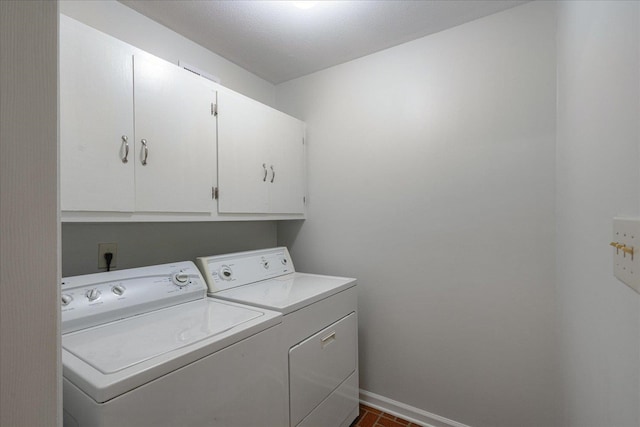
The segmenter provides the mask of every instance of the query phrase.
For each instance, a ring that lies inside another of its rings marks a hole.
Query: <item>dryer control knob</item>
[[[185,287],[188,283],[189,276],[187,272],[179,271],[181,272],[174,273],[172,279],[174,284],[180,287]]]
[[[219,273],[218,275],[224,280],[231,280],[233,275],[233,272],[231,268],[225,265],[220,268]]]
[[[88,290],[85,295],[89,301],[94,301],[98,299],[100,297],[101,293],[98,289],[93,288],[93,289]]]
[[[120,296],[123,295],[126,289],[124,286],[120,285],[116,285],[112,287],[112,292],[116,295]]]

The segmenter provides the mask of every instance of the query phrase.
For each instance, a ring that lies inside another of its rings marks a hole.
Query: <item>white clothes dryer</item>
[[[278,311],[283,314],[283,340],[281,354],[288,376],[289,426],[326,427],[348,426],[357,418],[359,411],[359,395],[357,337],[357,307],[356,280],[352,278],[308,274],[296,272],[287,247],[269,249],[205,257],[199,257],[196,261],[208,284],[208,295],[216,299],[251,305],[263,309]]]
[[[64,427],[219,426],[283,426],[287,421],[286,376],[280,358],[278,343],[281,339],[281,313],[208,298],[204,281],[193,262],[180,262],[169,264],[64,278],[62,285],[62,345]]]

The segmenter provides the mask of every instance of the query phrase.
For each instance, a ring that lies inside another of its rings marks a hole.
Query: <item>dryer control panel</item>
[[[206,298],[206,287],[203,278],[193,262],[182,262],[63,278],[61,291],[62,325],[62,332],[65,333],[121,319],[189,301]]]
[[[228,289],[288,274],[295,272],[289,253],[286,247],[268,249],[197,258],[197,262],[206,280],[209,294]]]

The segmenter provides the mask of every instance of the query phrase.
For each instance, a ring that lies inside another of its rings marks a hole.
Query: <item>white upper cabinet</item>
[[[61,15],[60,38],[60,184],[61,210],[108,211],[133,211],[135,202],[134,191],[134,166],[132,148],[134,140],[133,89],[133,71],[132,52],[127,45],[96,31],[87,31],[85,26]],[[127,144],[130,152],[126,158]]]
[[[218,210],[222,213],[266,213],[268,209],[268,194],[266,190],[267,168],[265,130],[267,126],[264,113],[265,107],[261,104],[241,95],[225,91],[220,91],[218,98],[219,125],[218,130],[218,152],[219,166],[218,170],[219,202]]]
[[[213,111],[216,100],[216,93],[212,86],[198,76],[164,61],[151,57],[136,55],[134,59],[136,154],[138,158],[135,169],[136,211],[149,212],[211,212],[213,206],[212,193],[216,172],[215,152],[216,136],[216,118]]]
[[[268,144],[270,181],[268,186],[269,196],[269,213],[304,213],[305,178],[304,141],[305,124],[299,120],[273,109],[269,109],[268,120],[271,130]]]
[[[304,159],[304,123],[298,120],[147,53],[66,16],[60,15],[60,184],[62,221],[198,221],[252,219],[304,219],[305,164]]]
[[[219,125],[218,130],[218,157],[219,213],[304,214],[304,126],[303,122],[234,92],[221,90],[218,94]]]
[[[122,42],[65,17],[61,16],[61,205],[63,211],[209,213],[216,208],[211,194],[216,178],[216,118],[212,111],[217,98],[214,85],[187,71],[160,59],[143,53]]]

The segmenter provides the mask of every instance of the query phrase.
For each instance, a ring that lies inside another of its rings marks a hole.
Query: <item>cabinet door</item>
[[[146,212],[211,212],[214,207],[212,196],[212,187],[215,183],[216,169],[215,147],[216,141],[216,118],[213,113],[213,105],[216,101],[216,91],[206,80],[165,61],[145,55],[136,55],[134,60],[136,153],[138,157],[135,170],[136,210]]]
[[[269,213],[304,213],[304,190],[305,186],[304,167],[304,124],[299,120],[275,110],[271,110],[269,114],[269,166],[271,174],[269,176]]]
[[[267,156],[267,107],[242,95],[227,91],[220,91],[218,99],[219,114],[218,139],[218,172],[219,198],[218,211],[222,213],[265,213],[269,212],[267,183],[270,174]]]
[[[129,46],[111,37],[97,31],[61,14],[60,21],[60,173],[61,210],[66,211],[134,211],[134,152],[130,150],[125,162],[126,143],[122,140],[125,136],[131,149],[134,139],[133,126],[133,87],[132,54]]]

